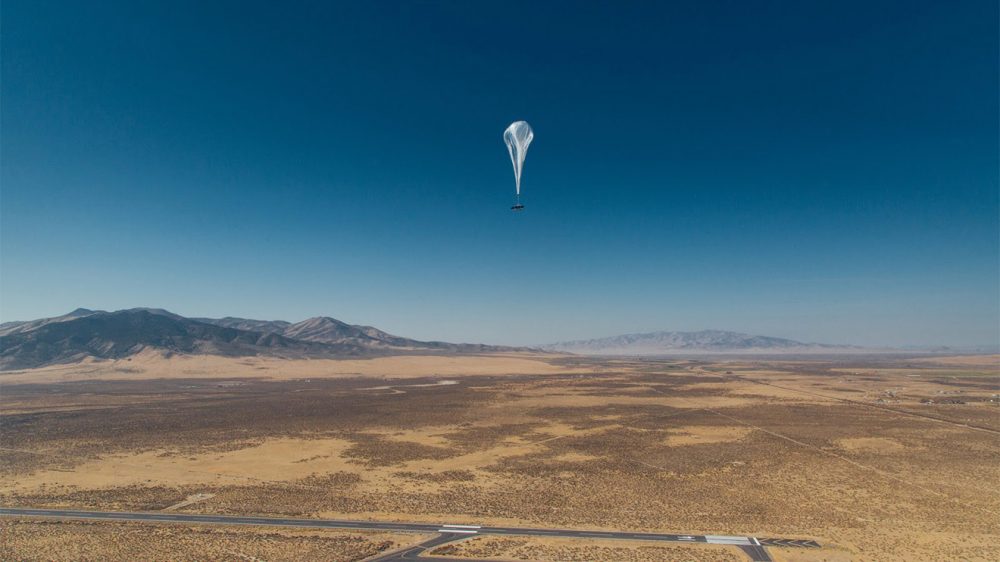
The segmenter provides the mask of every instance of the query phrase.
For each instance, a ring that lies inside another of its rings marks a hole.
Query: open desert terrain
[[[996,560],[1000,555],[1000,364],[997,357],[919,358],[896,356],[809,358],[601,359],[518,353],[477,356],[421,355],[338,361],[143,355],[129,359],[10,372],[0,375],[0,505],[14,507],[423,522],[590,530],[777,537],[815,540],[822,548],[767,547],[774,561]],[[22,560],[127,559],[361,559],[429,539],[426,534],[128,522],[66,521],[3,517],[0,558]],[[459,559],[536,560],[745,560],[736,547],[575,538],[480,536],[430,549],[429,555]]]
[[[368,1],[0,0],[0,562],[1000,562],[1000,1],[944,2]]]
[[[303,531],[272,528],[186,526],[180,525],[152,525],[136,523],[27,520],[7,521],[3,522],[4,539],[0,544],[0,557],[4,560],[103,560],[124,562],[139,560],[262,560],[287,559],[290,553],[300,560],[358,560],[375,555],[413,541],[414,537],[410,535],[363,532],[347,532],[320,530]]]

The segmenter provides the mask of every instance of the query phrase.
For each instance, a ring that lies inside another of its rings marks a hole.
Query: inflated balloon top
[[[517,210],[524,209],[519,201],[521,177],[525,158],[528,148],[534,137],[533,131],[530,125],[524,121],[516,121],[509,126],[504,132],[503,137],[509,151],[514,170],[516,189],[517,202],[512,209]]]

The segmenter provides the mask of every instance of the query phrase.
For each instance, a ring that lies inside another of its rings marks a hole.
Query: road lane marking
[[[390,523],[312,519],[276,519],[257,517],[238,517],[130,512],[96,512],[0,508],[0,515],[13,516],[63,517],[160,522],[177,522],[287,526],[306,526],[374,529],[391,529],[406,532],[436,532],[446,534],[463,534],[540,535],[572,537],[592,537],[660,541],[703,542],[764,548],[768,544],[815,548],[819,546],[815,541],[800,539],[758,539],[754,537],[745,537],[718,535],[697,536],[693,535],[672,535],[649,533],[596,532],[552,529],[485,528],[476,525],[443,524],[439,526],[421,523]]]
[[[753,543],[751,539],[747,537],[732,536],[714,535],[706,535],[705,538],[707,543],[714,544],[720,544],[744,546],[753,546]]]

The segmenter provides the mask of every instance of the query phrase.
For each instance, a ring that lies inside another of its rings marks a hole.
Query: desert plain
[[[1000,356],[940,357],[917,356],[597,358],[529,353],[395,356],[338,361],[146,354],[126,359],[0,373],[0,506],[358,519],[572,529],[800,538],[816,541],[822,548],[767,547],[777,561],[998,560],[1000,549]],[[0,518],[0,558],[7,560],[134,560],[139,559],[362,560],[429,539],[428,535],[350,530],[305,530],[271,527],[4,518]],[[513,560],[747,560],[736,547],[590,539],[474,536],[427,553],[441,558]]]

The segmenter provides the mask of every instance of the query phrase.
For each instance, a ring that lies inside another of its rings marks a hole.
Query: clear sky
[[[0,317],[7,321],[62,314],[74,308],[162,307],[187,316],[238,316],[295,321],[322,314],[415,338],[525,344],[653,330],[729,329],[802,340],[869,345],[997,343],[1000,320],[998,161],[998,10],[996,1],[648,2],[269,2],[4,0],[2,7],[2,156],[0,210]],[[517,118],[529,121],[536,132],[523,173],[523,214],[512,213],[514,180],[501,132]]]

